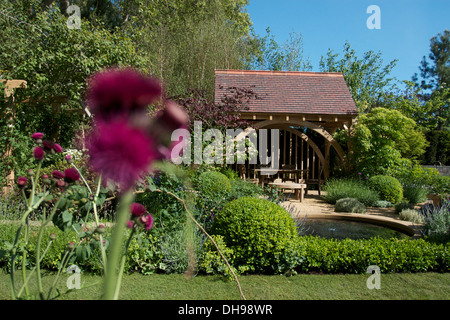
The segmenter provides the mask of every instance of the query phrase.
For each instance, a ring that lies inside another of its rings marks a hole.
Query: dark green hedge
[[[349,273],[365,273],[367,269],[370,265],[375,265],[379,267],[381,271],[385,273],[420,272],[450,272],[450,244],[437,244],[428,242],[422,239],[413,240],[405,239],[400,240],[396,239],[386,239],[376,238],[356,240],[349,239],[341,240],[328,239],[310,236],[299,237],[299,246],[304,259],[303,263],[297,268],[299,272]]]

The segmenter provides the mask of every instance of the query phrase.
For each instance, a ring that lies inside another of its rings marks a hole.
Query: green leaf
[[[64,223],[71,222],[73,217],[73,215],[67,210],[63,212],[62,216],[62,220]]]

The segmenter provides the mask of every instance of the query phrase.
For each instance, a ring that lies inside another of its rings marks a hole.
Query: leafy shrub
[[[243,272],[269,272],[282,273],[293,269],[301,260],[296,245],[297,233],[295,223],[287,211],[280,206],[267,200],[249,197],[244,197],[229,202],[217,215],[212,226],[212,233],[223,237],[225,244],[234,251],[233,265]]]
[[[403,194],[404,198],[408,200],[408,202],[415,205],[416,204],[425,202],[427,199],[428,189],[423,187],[423,186],[412,184],[403,184]]]
[[[388,176],[382,175],[377,175],[379,176],[374,176],[369,179],[369,186],[379,194],[381,200],[385,200],[389,201],[393,203],[397,203],[402,200],[403,196],[403,189],[401,184],[396,178]]]
[[[421,216],[417,210],[409,209],[405,209],[400,212],[399,216],[401,220],[408,221],[419,224],[423,223],[424,221],[423,217]]]
[[[446,242],[450,241],[450,203],[448,200],[443,202],[441,206],[435,206],[431,204],[427,204],[422,207],[420,211],[421,214],[424,218],[424,225],[423,230],[424,234],[428,240],[436,242]]]
[[[237,199],[243,197],[256,197],[262,194],[263,194],[263,190],[257,185],[248,181],[242,180],[238,178],[239,179],[236,179],[230,180],[231,185],[231,189],[230,198],[232,200]]]
[[[406,272],[448,272],[450,267],[450,246],[447,244],[441,244],[431,243],[422,239],[413,240],[407,239],[388,239],[376,238],[352,240],[353,239],[336,240],[310,236],[303,236],[299,238],[299,245],[301,252],[305,259],[298,269],[299,272],[349,273],[361,274],[366,272],[368,266],[373,265],[377,265],[383,273]]]
[[[201,236],[196,232],[188,233],[190,232],[188,228],[174,231],[163,236],[159,239],[158,244],[162,252],[162,263],[164,263],[164,271],[170,273],[184,273],[188,268],[190,259],[198,257],[200,253]],[[191,240],[192,248],[191,252],[187,245],[187,236],[192,236]]]
[[[207,171],[200,174],[198,178],[198,186],[197,186],[199,193],[196,200],[197,220],[208,229],[215,216],[230,199],[231,185],[230,181],[223,173],[212,171]]]
[[[410,203],[402,201],[402,202],[397,203],[395,206],[395,212],[398,214],[400,214],[400,212],[406,209],[414,209],[414,205]]]
[[[326,183],[323,189],[326,193],[323,197],[324,200],[334,205],[339,199],[348,198],[352,198],[356,199],[368,207],[374,206],[379,199],[377,192],[373,191],[365,184],[361,181],[352,179],[329,179]]]
[[[220,274],[225,276],[229,280],[234,280],[233,276],[224,260],[222,258],[214,245],[211,240],[207,239],[204,243],[202,250],[199,266],[199,270],[207,274]],[[232,249],[227,247],[223,239],[223,236],[216,235],[212,235],[212,237],[221,251],[224,256],[229,262],[233,260],[234,253]],[[233,271],[237,276],[238,271],[232,266]]]
[[[220,169],[220,173],[221,173],[228,177],[228,179],[232,180],[239,179],[238,173],[234,170],[228,167],[227,167]]]
[[[340,199],[336,202],[335,207],[335,212],[340,212],[359,213],[365,213],[366,211],[366,207],[360,202],[356,199],[352,198],[343,198],[345,199]]]
[[[154,273],[158,271],[165,271],[167,268],[166,264],[162,261],[163,257],[163,253],[158,243],[158,238],[153,234],[146,232],[140,232],[133,237],[129,245],[125,267],[125,272],[138,272],[146,275]]]
[[[149,188],[145,189],[144,192],[136,195],[136,201],[144,205],[154,218],[154,227],[151,233],[162,234],[182,228],[186,220],[186,216],[183,204],[174,197],[165,192],[171,192],[182,199],[186,199],[187,195],[185,185],[185,181],[181,173],[177,172],[172,172],[170,168],[165,168],[165,171],[162,171],[152,176],[147,176],[147,181]],[[164,192],[154,192],[155,188]]]
[[[388,208],[393,206],[394,205],[390,202],[385,200],[380,200],[375,203],[374,207],[384,208]]]
[[[202,196],[208,196],[213,197],[219,200],[226,198],[231,190],[231,185],[230,181],[227,176],[219,172],[209,171],[202,173],[199,177],[198,184],[199,182],[198,188]]]

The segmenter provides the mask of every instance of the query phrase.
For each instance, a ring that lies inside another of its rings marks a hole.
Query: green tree
[[[422,104],[422,108],[430,114],[430,120],[425,128],[425,132],[430,144],[429,148],[427,149],[423,160],[428,164],[434,164],[438,162],[442,164],[448,164],[450,160],[450,62],[450,30],[445,30],[430,39],[430,52],[427,59],[425,55],[419,67],[420,73],[420,82],[417,73],[413,75],[412,79],[420,92],[418,96]]]
[[[239,69],[244,66],[241,57],[246,48],[245,40],[249,33],[250,17],[245,11],[246,0],[218,0],[214,1],[184,0],[138,0],[127,2],[124,10],[129,13],[124,28],[137,44],[147,54],[150,72],[162,79],[165,84],[168,96],[178,96],[186,93],[186,89],[197,89],[206,91],[209,99],[214,96],[214,69]]]
[[[384,66],[381,53],[376,53],[372,51],[365,52],[362,58],[358,58],[355,50],[351,48],[350,44],[347,41],[344,46],[343,58],[338,59],[339,55],[334,53],[330,48],[328,51],[326,57],[322,56],[320,62],[320,70],[323,72],[342,72],[346,81],[347,85],[360,113],[369,113],[371,109],[382,106],[384,101],[389,94],[396,86],[395,79],[390,76],[392,69],[396,66],[397,60],[393,60]]]
[[[413,76],[413,80],[421,87],[426,90],[430,89],[433,91],[441,89],[441,86],[450,87],[450,30],[444,30],[444,32],[432,37],[430,41],[430,52],[428,56],[429,60],[424,56],[419,67],[420,75],[422,79],[420,83],[418,83],[418,77],[417,73]],[[425,96],[426,100],[430,96]]]
[[[262,37],[261,36],[253,35],[249,40],[249,45],[250,55],[246,57],[247,59],[245,69],[284,71],[308,71],[312,70],[311,62],[305,58],[303,50],[303,36],[299,33],[290,33],[289,38],[284,44],[279,45],[275,38],[271,33],[270,28],[266,28],[266,35]]]
[[[121,32],[112,33],[100,26],[94,26],[88,21],[83,20],[80,29],[69,29],[67,25],[67,17],[61,14],[58,5],[50,10],[41,10],[42,2],[37,0],[25,1],[1,1],[0,6],[0,40],[2,47],[0,54],[0,74],[3,79],[22,79],[27,81],[27,88],[16,91],[14,105],[1,103],[0,143],[2,151],[14,146],[13,153],[10,157],[2,159],[2,170],[15,170],[17,174],[22,174],[30,165],[30,155],[24,151],[29,149],[29,135],[35,131],[44,132],[48,138],[56,139],[64,148],[72,145],[74,134],[83,122],[84,106],[84,93],[88,77],[102,68],[116,66],[131,66],[143,69],[147,65],[138,52],[133,42]],[[11,112],[15,114],[13,123],[8,123]],[[59,109],[57,101],[62,101]],[[10,124],[15,129],[10,130]]]
[[[369,113],[358,116],[357,124],[353,126],[350,132],[342,132],[341,137],[351,145],[350,160],[355,170],[373,175],[382,174],[388,174],[393,175],[397,174],[399,170],[411,164],[412,160],[416,159],[423,154],[426,146],[426,141],[423,133],[417,129],[416,123],[411,119],[406,117],[396,110],[392,110],[384,108],[375,108]]]

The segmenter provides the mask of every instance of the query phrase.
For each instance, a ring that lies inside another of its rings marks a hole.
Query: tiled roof
[[[227,88],[234,87],[251,88],[257,95],[260,99],[254,100],[250,103],[248,112],[255,113],[317,114],[346,115],[358,115],[357,109],[349,91],[342,73],[293,72],[287,71],[221,70],[215,70],[215,101],[219,104],[223,96],[228,92]]]

